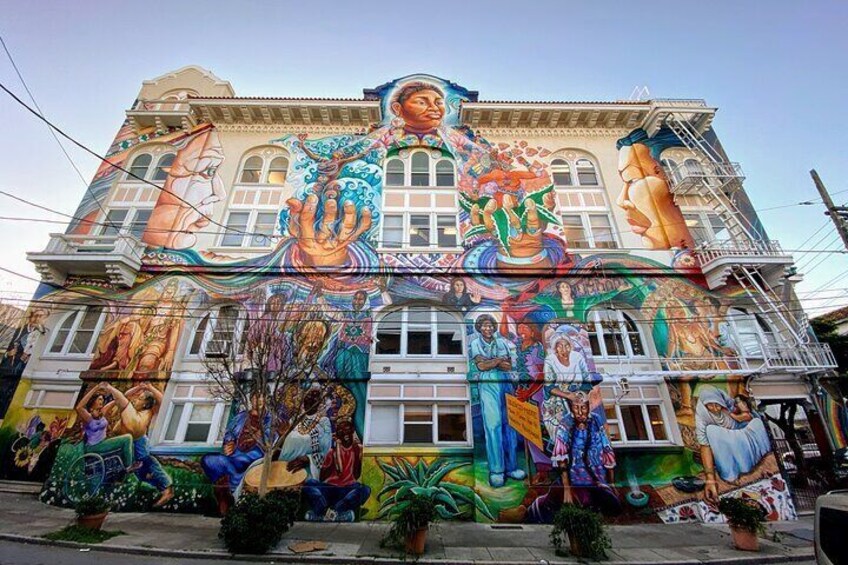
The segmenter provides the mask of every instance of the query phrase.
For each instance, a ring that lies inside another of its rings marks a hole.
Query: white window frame
[[[253,249],[260,250],[266,250],[275,246],[280,236],[279,215],[278,216],[279,209],[275,207],[249,205],[251,206],[230,206],[223,225],[228,226],[230,217],[233,213],[248,213],[248,221],[245,233],[241,235],[242,240],[240,245],[224,245],[224,241],[230,230],[236,228],[229,228],[220,234],[217,247],[224,249],[237,250],[235,249],[249,250]],[[271,234],[267,236],[269,242],[266,246],[249,245],[245,245],[245,242],[251,242],[254,237],[258,215],[263,213],[273,213],[275,216],[274,227]]]
[[[568,165],[571,184],[565,185],[555,185],[555,189],[571,189],[576,188],[603,189],[605,185],[597,159],[589,155],[578,153],[571,157],[567,157],[561,153],[551,155],[548,167],[553,167],[552,163],[557,160],[565,161]],[[577,166],[577,161],[586,160],[592,164],[597,182],[596,184],[581,184],[578,173]],[[551,175],[551,180],[553,183],[553,178]]]
[[[51,337],[46,347],[41,356],[43,358],[57,358],[86,359],[92,357],[98,341],[107,314],[104,306],[85,306],[83,307],[75,308],[60,318],[57,323],[52,326]],[[85,315],[89,308],[101,308],[100,314],[93,331],[91,339],[85,353],[69,353],[68,351],[75,338],[80,325]],[[52,352],[55,342],[59,335],[59,330],[66,321],[73,315],[75,318],[65,339],[65,341],[60,351]]]
[[[75,408],[80,389],[79,385],[67,385],[35,384],[35,382],[27,393],[22,406],[27,409],[45,409],[68,410]],[[68,404],[62,405],[57,405],[45,404],[44,399],[49,392],[64,393],[70,394],[70,400]]]
[[[397,211],[393,208],[383,209],[383,221],[381,221],[380,244],[380,251],[425,251],[456,250],[460,246],[458,213],[454,211],[434,211],[430,210],[412,211]],[[402,216],[403,233],[409,238],[411,227],[411,219],[412,215],[429,217],[430,243],[426,246],[412,246],[410,240],[403,240],[398,247],[387,247],[384,239],[385,221],[385,216]],[[454,246],[440,246],[438,240],[438,216],[451,217],[454,221],[453,226],[456,231]]]
[[[243,155],[235,179],[234,186],[245,187],[245,188],[262,186],[281,187],[285,185],[291,170],[292,164],[292,159],[289,153],[283,149],[278,147],[267,147],[253,148]],[[268,179],[270,172],[270,168],[272,161],[279,157],[283,157],[289,162],[286,171],[286,180],[282,183],[269,183]],[[247,161],[253,157],[257,157],[262,160],[262,164],[258,182],[245,182],[241,180]]]
[[[675,446],[680,444],[676,431],[676,423],[669,419],[674,417],[674,412],[668,392],[662,380],[653,378],[629,378],[626,385],[622,385],[623,380],[615,377],[605,377],[605,381],[600,385],[604,401],[605,412],[610,408],[614,413],[616,418],[610,418],[607,413],[607,427],[616,426],[619,431],[620,439],[614,440],[610,437],[611,444],[615,447],[650,446]],[[627,434],[623,422],[621,406],[640,406],[644,425],[648,436],[648,440],[633,440],[627,439]],[[664,441],[655,439],[647,406],[659,406],[666,438]],[[644,389],[657,388],[659,398],[645,398]]]
[[[218,316],[222,308],[229,307],[233,307],[237,309],[237,315],[232,335],[232,347],[236,347],[239,355],[241,355],[242,334],[245,329],[245,324],[246,312],[240,305],[233,303],[227,303],[214,306],[200,314],[187,337],[187,343],[185,349],[185,354],[186,358],[196,360],[206,358],[206,352],[218,322]],[[197,353],[192,353],[191,349],[200,325],[208,314],[209,321],[204,329],[204,334],[199,349]]]
[[[195,397],[195,391],[199,389],[209,389],[209,385],[205,383],[195,383],[177,380],[172,382],[173,390],[171,397],[168,401],[166,415],[159,430],[157,445],[170,446],[218,446],[226,424],[229,405],[225,400],[215,398],[210,394],[209,398]],[[185,436],[192,412],[196,405],[214,405],[210,428],[205,441],[186,441]],[[166,436],[177,405],[183,406],[174,439],[168,440]],[[180,387],[188,387],[188,394],[177,396],[177,392]]]
[[[468,383],[464,377],[458,374],[455,378],[448,380],[428,380],[424,381],[374,378],[369,382],[365,418],[365,446],[394,446],[426,448],[431,447],[473,447],[473,441],[470,394]],[[404,443],[405,407],[409,405],[432,405],[432,443]],[[398,442],[378,442],[371,438],[371,412],[374,405],[398,407]],[[438,431],[438,408],[440,406],[463,406],[465,411],[465,441],[439,441]],[[397,386],[402,392],[397,396],[374,396],[371,388],[375,385]],[[428,397],[417,396],[413,397],[405,395],[406,388],[411,386],[418,387],[431,386],[434,392],[432,396]],[[442,397],[438,395],[438,386],[445,386],[454,388],[462,387],[465,393],[464,397]]]
[[[122,173],[121,182],[132,183],[141,183],[145,181],[151,182],[155,172],[158,168],[161,161],[166,155],[172,154],[176,157],[177,150],[173,147],[164,145],[158,145],[156,146],[149,146],[135,154],[132,155],[131,159],[127,161],[127,171],[131,171],[132,165],[136,159],[142,155],[146,154],[151,156],[151,160],[144,175],[137,175],[142,177],[144,181],[129,176],[129,173]],[[166,180],[154,181],[157,183],[164,183]]]
[[[398,153],[386,159],[383,170],[384,172],[384,188],[390,188],[394,189],[403,188],[411,189],[417,191],[431,189],[455,189],[457,182],[457,173],[456,166],[452,158],[437,149],[401,149]],[[429,183],[425,185],[412,186],[412,159],[413,155],[418,153],[425,153],[428,157],[428,163]],[[387,177],[386,172],[388,168],[388,163],[394,160],[398,160],[404,163],[404,182],[400,185],[389,185],[385,182]],[[446,161],[452,164],[453,170],[453,185],[437,186],[436,164],[442,161]]]
[[[645,337],[645,333],[640,325],[633,316],[618,309],[606,308],[593,309],[589,312],[587,324],[591,324],[597,337],[600,350],[599,354],[593,352],[594,357],[600,359],[621,359],[625,358],[644,359],[648,357],[648,346]],[[600,312],[610,312],[615,315],[617,324],[617,332],[622,338],[626,352],[622,355],[611,354],[606,349],[606,344],[604,339],[605,331],[604,324],[600,319]],[[632,345],[629,338],[630,333],[626,326],[625,314],[635,326],[639,340],[642,346],[643,353],[638,355],[633,353]]]
[[[695,244],[698,246],[719,241],[723,242],[728,241],[732,241],[732,237],[727,226],[718,214],[712,210],[701,208],[680,207],[687,227],[695,240]],[[703,241],[699,241],[695,238],[687,219],[686,216],[697,216],[702,228],[706,231],[708,238]],[[717,218],[724,227],[727,237],[720,239],[718,238],[714,227],[710,218]]]
[[[568,215],[580,217],[586,245],[574,246],[570,240],[567,241],[568,247],[575,250],[584,249],[610,250],[611,251],[619,249],[620,245],[618,234],[612,215],[608,209],[600,209],[593,211],[588,211],[585,209],[563,208],[560,215],[561,218]],[[605,216],[610,226],[610,235],[612,239],[612,247],[598,247],[595,234],[590,221],[590,216]]]
[[[398,308],[394,308],[380,313],[373,325],[373,330],[372,354],[374,359],[383,361],[411,359],[418,360],[446,360],[451,361],[464,360],[467,349],[466,340],[466,332],[461,330],[464,323],[455,313],[448,310],[436,307],[423,305],[411,305]],[[430,321],[431,349],[431,354],[407,354],[409,329],[408,316],[410,308],[415,309],[419,308],[431,311]],[[396,354],[377,353],[377,337],[380,325],[387,316],[396,312],[401,312],[400,353]],[[458,354],[438,354],[438,338],[437,311],[452,317],[453,321],[460,329],[460,339],[462,352]]]
[[[126,211],[127,213],[122,223],[118,226],[120,235],[131,235],[140,239],[144,233],[144,228],[138,236],[131,233],[132,226],[140,212],[145,211],[153,212],[154,206],[115,206],[108,208],[102,213],[98,228],[98,234],[102,236],[108,227],[108,213],[115,211]]]

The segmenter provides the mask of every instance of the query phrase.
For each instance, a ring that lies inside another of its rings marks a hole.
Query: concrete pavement
[[[762,552],[754,554],[733,550],[727,526],[722,525],[685,524],[677,525],[649,524],[609,527],[612,544],[609,563],[786,563],[812,560],[812,521],[810,517],[797,521],[770,524],[769,529],[784,532],[779,542],[762,540]],[[426,553],[419,563],[575,563],[576,559],[556,556],[548,540],[550,527],[527,525],[487,525],[468,523],[447,522],[437,524],[431,529]],[[230,558],[217,536],[219,519],[194,515],[160,513],[111,513],[104,528],[127,532],[91,549],[97,552],[105,551],[173,558],[213,559]],[[286,534],[278,549],[259,560],[293,563],[347,563],[355,561],[390,564],[404,561],[404,555],[379,547],[379,541],[388,527],[382,523],[328,524],[299,522]],[[63,527],[73,520],[73,511],[40,504],[33,496],[0,492],[0,540],[45,543],[39,536]],[[325,551],[295,554],[287,546],[301,540],[327,541],[329,545]]]

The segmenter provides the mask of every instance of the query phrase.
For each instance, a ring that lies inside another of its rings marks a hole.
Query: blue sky
[[[757,209],[817,198],[808,170],[815,167],[840,201],[848,200],[848,184],[840,172],[846,162],[844,140],[848,117],[842,106],[848,95],[848,33],[848,2],[602,2],[433,1],[427,2],[155,2],[0,2],[0,31],[46,115],[85,144],[102,152],[108,145],[143,81],[188,64],[202,65],[233,84],[238,95],[358,97],[363,89],[412,72],[434,73],[480,91],[482,99],[626,99],[636,85],[647,85],[653,97],[699,97],[720,108],[714,124],[732,159],[741,162],[747,176],[746,187]],[[72,213],[85,190],[43,125],[0,94],[0,188]],[[809,304],[812,315],[848,303],[848,255],[796,255],[801,265],[815,266],[798,289],[804,298],[824,298]],[[0,221],[0,265],[34,277],[36,272],[25,259],[25,251],[42,249],[57,225]],[[763,211],[762,218],[771,235],[789,249],[797,249],[825,221],[821,205]],[[35,288],[35,283],[0,272],[0,297],[19,297]],[[0,215],[59,219],[0,197]],[[0,80],[17,92],[23,91],[5,55],[0,52]],[[839,248],[830,225],[803,247],[826,247]],[[70,151],[87,180],[98,165],[94,159],[74,150]],[[836,278],[828,293],[813,295],[809,292]]]

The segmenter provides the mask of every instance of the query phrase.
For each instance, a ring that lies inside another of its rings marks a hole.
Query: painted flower
[[[684,506],[680,508],[680,516],[681,520],[690,520],[695,518],[695,513],[694,509],[690,506]]]
[[[779,491],[783,491],[786,487],[785,482],[781,478],[777,477],[773,477],[771,480],[771,485],[774,490]]]

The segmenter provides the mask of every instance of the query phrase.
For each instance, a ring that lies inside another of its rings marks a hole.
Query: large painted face
[[[713,414],[717,414],[721,413],[724,408],[723,407],[723,406],[717,403],[708,403],[707,402],[706,407],[709,412]]]
[[[140,412],[151,409],[154,403],[154,400],[151,394],[147,392],[142,393],[132,398],[131,402],[136,411]]]
[[[97,395],[92,399],[90,404],[88,408],[89,413],[96,418],[98,418],[102,415],[102,411],[105,404],[105,398],[101,395]]]
[[[37,308],[30,312],[28,321],[30,325],[34,326],[38,326],[42,325],[45,319],[49,316],[49,312],[45,309],[41,308]]]
[[[353,424],[349,421],[343,421],[338,424],[337,433],[337,437],[339,441],[342,445],[346,447],[350,447],[353,443],[354,432],[354,428]]]
[[[581,423],[585,423],[588,419],[590,411],[589,402],[574,402],[571,407],[573,416],[576,422]]]
[[[643,244],[650,249],[666,249],[673,247],[694,246],[681,212],[674,203],[663,173],[659,164],[651,155],[648,147],[643,144],[635,144],[620,148],[618,166],[620,177],[624,184],[616,202],[625,212],[627,222],[634,233],[642,237]]]
[[[315,414],[319,409],[321,402],[321,392],[315,389],[309,389],[304,396],[303,405],[305,413],[310,414]]]
[[[571,288],[569,284],[563,281],[557,284],[557,289],[560,295],[563,300],[572,300],[572,292]]]
[[[366,300],[366,295],[361,292],[357,292],[354,296],[352,303],[353,309],[356,311],[360,311],[364,308]]]
[[[318,357],[323,348],[326,335],[326,328],[324,324],[316,322],[308,322],[299,334],[300,338],[298,345],[298,360],[302,363],[314,362]]]
[[[455,279],[451,284],[452,291],[459,296],[465,292],[465,282],[460,279]]]
[[[522,323],[523,324],[519,324],[516,331],[520,338],[525,342],[529,342],[533,340],[533,332],[531,328],[526,324]]]
[[[434,89],[423,89],[413,93],[401,101],[393,102],[391,106],[394,113],[404,120],[407,129],[418,132],[426,132],[436,129],[440,125],[445,113],[445,104],[443,95]]]

